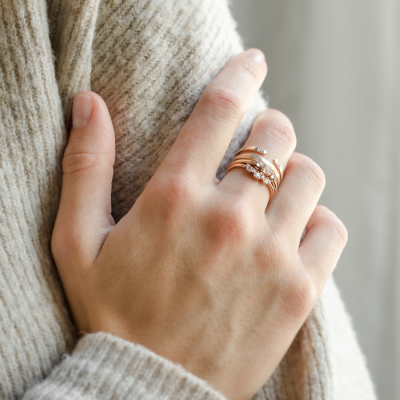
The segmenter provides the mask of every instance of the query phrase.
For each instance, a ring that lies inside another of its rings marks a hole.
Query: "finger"
[[[312,160],[306,156],[298,153],[294,153],[288,163],[285,171],[285,175],[276,195],[267,208],[266,212],[269,224],[273,230],[281,231],[291,240],[294,245],[298,246],[302,233],[316,206],[323,191],[325,184],[325,176],[321,168]]]
[[[179,134],[177,139],[163,163],[165,169],[174,169],[173,173],[180,171],[186,171],[198,181],[210,183],[214,181],[217,169],[223,157],[235,131],[245,112],[252,98],[259,89],[265,77],[267,69],[263,54],[259,50],[251,49],[232,58],[223,69],[204,91],[191,115]]]
[[[284,169],[288,161],[296,146],[296,136],[294,132],[293,126],[287,116],[276,110],[269,109],[260,113],[256,119],[253,125],[250,136],[244,146],[256,146],[261,148],[267,150],[268,154],[260,156],[271,162],[277,158]],[[222,180],[218,186],[219,190],[227,192],[231,196],[248,196],[250,201],[254,204],[254,208],[260,212],[264,212],[269,200],[270,193],[266,185],[255,179],[249,172],[242,168],[233,168]]]
[[[115,154],[115,142],[113,126],[106,104],[100,96],[91,91],[80,92],[74,97],[73,108],[73,125],[67,146],[65,150],[62,164],[63,168],[62,189],[60,205],[53,237],[53,245],[58,249],[69,249],[68,243],[71,243],[75,250],[82,249],[84,253],[80,257],[86,257],[88,262],[95,258],[101,246],[105,236],[114,224],[111,214],[111,187]]]
[[[332,211],[322,206],[317,206],[314,211],[309,221],[306,226],[306,233],[299,249],[299,254],[305,268],[313,274],[315,283],[320,282],[320,291],[334,269],[347,242],[348,234],[344,225]]]

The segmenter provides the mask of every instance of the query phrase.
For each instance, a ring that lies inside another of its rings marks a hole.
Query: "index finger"
[[[197,174],[196,178],[210,183],[215,180],[216,171],[223,157],[236,129],[248,107],[251,100],[260,87],[267,73],[267,67],[263,53],[255,49],[250,49],[231,58],[223,69],[205,90],[191,115],[179,134],[165,161],[170,168],[176,168],[174,173],[185,170],[192,174]]]

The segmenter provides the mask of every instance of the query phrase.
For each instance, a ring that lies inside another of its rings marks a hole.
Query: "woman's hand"
[[[216,170],[247,107],[267,74],[263,55],[255,49],[232,58],[205,91],[169,153],[128,214],[116,226],[111,215],[111,187],[114,158],[114,132],[106,104],[93,92],[82,92],[75,96],[73,108],[74,124],[64,156],[62,198],[52,240],[52,250],[77,327],[84,332],[106,332],[143,345],[162,356],[182,365],[189,371],[207,381],[229,399],[248,399],[258,391],[275,369],[318,298],[340,255],[347,239],[346,228],[331,211],[316,205],[324,187],[324,173],[311,159],[299,154],[292,154],[296,141],[291,122],[278,111],[266,110],[257,117],[246,145],[256,145],[268,150],[268,157],[279,159],[286,168],[285,177],[269,206],[269,190],[240,168],[233,169],[221,182],[216,182]],[[306,235],[299,248],[299,242],[306,225]]]

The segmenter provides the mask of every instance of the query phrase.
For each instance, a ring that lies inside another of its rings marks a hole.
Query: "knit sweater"
[[[116,134],[116,158],[112,197],[113,214],[117,222],[129,210],[167,153],[204,89],[230,57],[243,49],[225,0],[46,0],[0,0],[0,358],[0,398],[5,400],[24,399],[95,400],[128,399],[223,399],[222,395],[180,366],[162,358],[144,347],[104,333],[88,334],[79,340],[70,315],[50,249],[50,238],[60,198],[61,182],[61,159],[71,125],[71,105],[74,94],[81,90],[92,90],[103,97],[109,108]],[[359,346],[337,289],[332,279],[279,366],[255,398],[275,400],[305,399],[373,400],[375,395]],[[218,171],[218,177],[222,178],[228,164],[237,150],[244,142],[255,117],[266,105],[259,93],[254,99],[236,132]]]

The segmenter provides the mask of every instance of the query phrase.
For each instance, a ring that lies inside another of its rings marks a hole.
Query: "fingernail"
[[[254,49],[250,49],[246,51],[245,50],[244,54],[249,57],[256,61],[257,63],[261,63],[265,61],[265,59],[264,55],[260,50]]]
[[[78,94],[74,97],[73,104],[73,109],[72,113],[73,119],[73,128],[81,128],[87,125],[90,120],[92,112],[92,100],[91,96],[84,94]]]

